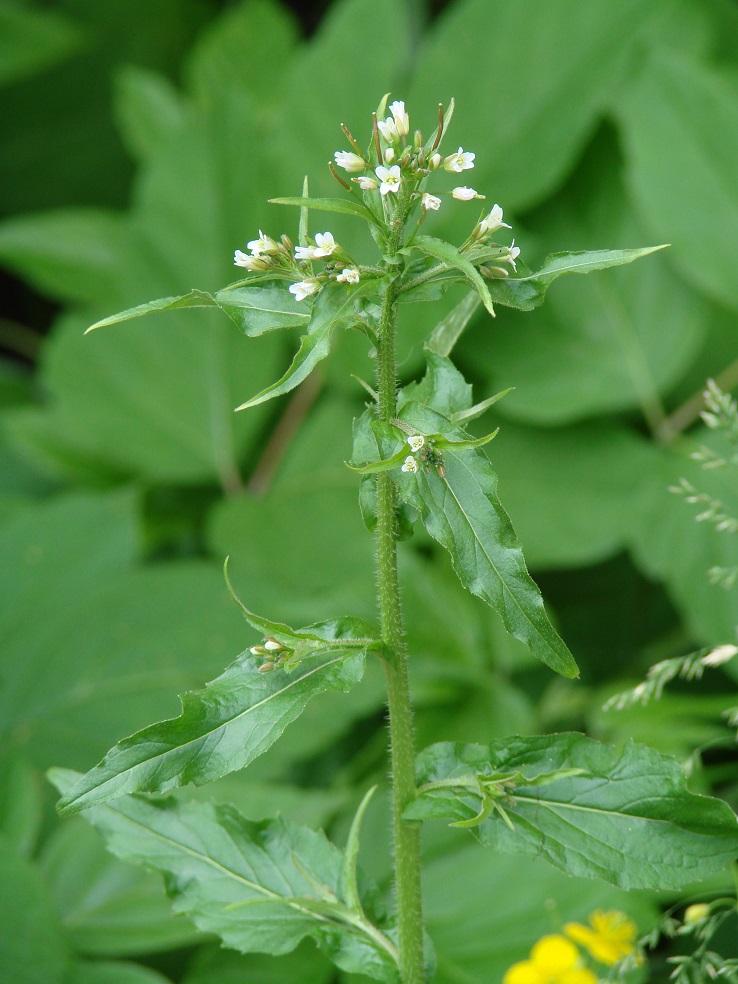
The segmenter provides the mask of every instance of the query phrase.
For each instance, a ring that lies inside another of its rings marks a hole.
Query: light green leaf
[[[435,328],[425,344],[426,349],[441,356],[449,356],[459,338],[477,311],[481,302],[478,294],[469,292]]]
[[[254,337],[279,328],[305,327],[310,320],[310,308],[304,306],[304,302],[298,304],[285,285],[275,282],[266,284],[223,289],[215,293],[214,298],[219,306],[247,336]]]
[[[473,829],[481,843],[501,851],[540,855],[570,875],[601,878],[626,889],[639,888],[675,889],[720,869],[738,854],[738,820],[724,801],[689,793],[684,774],[675,761],[649,748],[628,743],[621,752],[575,733],[550,736],[503,739],[487,746],[441,743],[424,750],[418,758],[416,773],[421,792],[404,816],[411,819],[445,817],[455,821],[469,819],[479,812],[479,787],[499,774],[520,773],[514,780],[514,790],[500,800],[515,829],[510,829],[495,813]],[[582,770],[536,786],[525,781],[559,770]]]
[[[291,672],[277,667],[267,674],[259,671],[264,660],[245,653],[221,675],[203,690],[182,696],[182,713],[179,718],[155,724],[118,743],[97,766],[79,780],[59,804],[59,813],[67,815],[132,791],[162,792],[191,782],[200,785],[244,767],[264,752],[280,737],[287,725],[297,718],[311,698],[327,690],[347,690],[362,678],[364,662],[362,650],[354,647],[343,651],[332,651],[327,659],[311,661]],[[320,652],[320,645],[315,643],[307,648]]]
[[[450,419],[453,424],[464,424],[481,416],[492,406],[514,389],[514,387],[510,387],[471,407],[467,410],[461,410],[451,414]]]
[[[122,858],[166,873],[169,892],[175,899],[175,910],[188,916],[200,929],[218,934],[227,946],[244,952],[289,953],[305,936],[312,936],[339,967],[394,984],[398,981],[395,946],[381,930],[353,912],[347,904],[342,891],[343,854],[325,836],[282,819],[254,822],[246,820],[231,806],[200,803],[180,804],[173,800],[153,800],[128,795],[112,806],[94,807],[86,816],[102,833],[111,851]],[[383,916],[380,899],[371,885],[365,882],[361,902],[374,920]],[[78,777],[66,770],[54,770],[52,779],[62,793],[68,793]]]
[[[247,957],[219,946],[199,947],[188,965],[186,975],[182,980],[182,984],[251,984],[284,984],[288,981],[292,984],[329,984],[335,979],[335,970],[323,954],[310,942],[304,942],[289,954],[277,958],[259,954],[251,954]]]
[[[113,961],[80,962],[73,964],[64,979],[64,984],[170,984],[170,979],[151,969],[131,962]]]
[[[449,449],[443,452],[443,476],[436,468],[420,469],[414,474],[397,473],[396,477],[401,498],[417,509],[429,534],[449,551],[457,574],[463,585],[499,612],[509,633],[525,643],[532,653],[557,672],[569,678],[578,674],[577,666],[567,648],[548,620],[540,593],[527,571],[521,548],[509,519],[497,496],[497,476],[483,453],[477,451]],[[418,404],[407,404],[401,413],[403,419],[419,429],[448,434],[453,439],[457,434],[448,420],[431,409]]]
[[[42,804],[40,777],[27,761],[7,749],[0,756],[0,835],[23,856],[30,856],[34,850],[42,819]]]
[[[337,328],[350,326],[355,319],[353,313],[356,298],[376,289],[376,281],[365,282],[349,289],[342,284],[330,283],[322,287],[314,303],[306,334],[302,337],[299,349],[286,373],[277,381],[238,407],[237,410],[247,409],[291,391],[308,376],[319,362],[327,357],[330,351],[334,333]]]
[[[450,268],[459,270],[477,291],[485,307],[491,315],[495,314],[487,282],[467,257],[450,244],[434,237],[424,236],[416,236],[413,241],[412,246],[437,259]]]
[[[91,325],[84,333],[88,333],[98,328],[104,327],[141,317],[151,313],[191,307],[218,307],[213,295],[198,289],[194,289],[186,294],[174,297],[161,298],[135,306],[100,320]]]
[[[469,410],[472,404],[472,387],[449,359],[433,351],[426,351],[426,373],[419,382],[414,382],[402,388],[398,396],[398,405],[400,409],[409,401],[425,403],[441,414],[451,417],[455,414]],[[466,295],[473,297],[477,295]]]
[[[160,145],[172,139],[180,128],[187,125],[187,111],[183,100],[169,79],[158,73],[137,65],[125,65],[119,71],[116,79],[115,100],[115,115],[128,151],[138,159],[144,161],[159,152]]]
[[[667,247],[656,246],[634,249],[564,252],[549,255],[538,272],[510,278],[488,281],[489,291],[495,302],[525,311],[530,311],[542,304],[547,290],[551,283],[562,275],[570,273],[584,274],[623,265]]]
[[[353,215],[371,222],[379,227],[383,228],[382,224],[368,207],[354,199],[316,198],[299,196],[269,199],[271,204],[296,206],[302,208],[306,207],[320,211],[324,211],[342,214]]]

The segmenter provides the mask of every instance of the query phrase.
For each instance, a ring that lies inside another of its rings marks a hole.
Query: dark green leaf
[[[421,382],[411,383],[403,388],[398,395],[398,406],[401,410],[405,403],[412,401],[426,404],[445,416],[451,417],[455,414],[468,411],[472,404],[472,387],[449,359],[433,351],[426,351],[427,366],[426,372]],[[466,297],[477,298],[471,294]]]
[[[214,296],[218,305],[246,335],[254,337],[279,328],[305,327],[310,319],[310,309],[296,304],[294,296],[288,290],[286,285],[273,282],[262,286],[249,286],[220,290]]]
[[[264,660],[245,653],[221,675],[203,690],[183,695],[181,717],[153,725],[118,743],[97,766],[79,780],[59,804],[60,814],[70,814],[131,791],[163,791],[192,782],[200,785],[244,767],[268,749],[280,736],[288,724],[295,720],[312,697],[327,690],[349,688],[361,679],[364,661],[362,652],[355,650],[332,652],[328,659],[308,663],[291,673],[278,667],[265,674],[258,670]]]
[[[45,70],[58,61],[64,60],[81,47],[85,40],[83,30],[63,15],[44,10],[24,9],[20,4],[4,3],[0,8],[0,86],[17,81],[25,76]]]
[[[540,855],[569,874],[600,878],[624,888],[675,889],[720,869],[738,855],[738,820],[724,801],[688,792],[685,775],[675,761],[649,748],[629,742],[621,752],[576,733],[541,737],[519,737],[497,741],[488,746],[441,743],[424,750],[417,759],[417,775],[421,793],[404,815],[415,820],[439,817],[465,822],[479,813],[485,787],[493,803],[500,803],[512,824],[512,830],[495,811],[473,829],[480,842],[499,851]],[[512,787],[503,790],[500,781],[509,776]]]
[[[448,268],[459,270],[475,289],[478,293],[486,309],[494,316],[494,310],[488,284],[466,255],[462,254],[451,244],[434,237],[424,236],[416,236],[411,245],[416,248],[440,261]]]
[[[270,198],[270,204],[289,205],[336,213],[354,215],[372,222],[381,228],[383,226],[367,207],[354,199],[315,198],[301,197]]]
[[[554,670],[569,678],[578,675],[577,664],[547,618],[539,590],[527,572],[521,548],[509,519],[497,496],[497,476],[482,451],[448,449],[443,452],[443,476],[437,467],[420,468],[416,474],[396,473],[400,496],[417,509],[429,534],[449,551],[457,574],[463,585],[498,611],[508,631],[526,644],[535,655]],[[454,428],[446,418],[427,407],[410,403],[400,412],[403,419],[422,433],[445,433],[452,439],[464,439],[464,432]]]
[[[662,245],[635,249],[564,252],[552,254],[547,257],[539,271],[522,276],[506,279],[497,279],[488,281],[489,291],[495,302],[529,312],[543,303],[547,289],[553,281],[564,274],[571,273],[583,274],[623,265],[667,247]]]
[[[112,806],[94,807],[86,816],[102,832],[110,849],[119,857],[164,872],[177,911],[187,915],[201,929],[218,934],[227,946],[245,952],[288,953],[305,937],[311,935],[341,969],[363,973],[385,982],[397,983],[396,950],[389,938],[350,905],[342,890],[344,855],[321,834],[282,819],[254,823],[245,819],[232,806],[157,800],[127,795]],[[382,917],[381,902],[370,884],[363,885],[362,904],[370,918]],[[52,781],[66,795],[79,777],[65,770],[53,770]]]
[[[355,298],[376,289],[376,282],[366,281],[353,288],[346,288],[343,284],[331,283],[324,286],[314,302],[306,333],[301,340],[299,349],[286,373],[277,381],[237,408],[241,410],[255,406],[263,402],[291,391],[310,374],[319,361],[326,358],[329,353],[336,328],[350,326],[355,319],[353,315]]]

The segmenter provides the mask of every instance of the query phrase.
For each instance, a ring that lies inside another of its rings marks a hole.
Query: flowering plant
[[[251,612],[231,591],[247,622],[260,635],[216,681],[184,697],[181,717],[153,725],[120,742],[86,775],[54,770],[63,815],[83,811],[120,856],[164,872],[178,910],[236,950],[284,954],[309,935],[341,969],[383,981],[417,984],[434,978],[433,944],[424,934],[421,889],[420,832],[423,821],[440,817],[497,851],[540,855],[569,874],[600,878],[622,887],[675,887],[715,870],[738,852],[738,824],[726,803],[689,793],[677,763],[642,745],[617,750],[577,734],[513,737],[486,744],[436,743],[416,754],[397,561],[397,542],[420,524],[449,554],[462,585],[498,612],[507,630],[553,671],[569,678],[578,675],[575,660],[547,617],[540,592],[528,573],[515,532],[497,494],[497,476],[483,449],[498,431],[477,438],[466,429],[504,394],[473,403],[470,387],[449,356],[478,307],[495,316],[495,304],[529,311],[541,304],[552,281],[567,273],[585,273],[631,262],[660,247],[551,254],[536,272],[523,265],[520,247],[495,241],[510,228],[498,203],[469,221],[469,235],[459,246],[419,231],[432,212],[485,198],[470,186],[443,187],[440,182],[475,168],[475,155],[461,147],[444,157],[440,151],[454,111],[443,107],[428,139],[413,130],[403,101],[379,104],[365,147],[343,128],[351,150],[337,150],[329,167],[345,193],[340,198],[311,198],[306,180],[301,196],[273,201],[300,209],[297,246],[287,234],[275,239],[262,232],[233,258],[248,276],[214,293],[198,290],[140,305],[98,322],[92,329],[159,311],[193,307],[220,308],[248,337],[292,326],[304,331],[293,361],[281,377],[237,408],[246,409],[294,390],[328,354],[338,329],[359,328],[376,357],[376,385],[364,384],[371,400],[355,425],[352,470],[360,475],[359,500],[362,517],[376,544],[378,627],[356,616],[325,617],[299,629]],[[385,674],[390,732],[395,897],[388,903],[358,868],[361,827],[374,790],[370,788],[360,803],[343,850],[322,835],[281,817],[253,824],[231,807],[141,796],[210,781],[247,766],[270,747],[315,696],[359,685],[369,659],[379,661]],[[458,283],[472,291],[427,335],[425,376],[398,389],[395,343],[403,303],[433,300]],[[588,946],[603,928],[594,925],[544,940],[510,980],[590,981],[572,939]],[[373,263],[360,262],[328,230],[311,235],[308,222],[315,211],[353,216],[365,222],[378,251]],[[542,976],[551,960],[558,978]]]

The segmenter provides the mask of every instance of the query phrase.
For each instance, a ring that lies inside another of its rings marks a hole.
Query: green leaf
[[[97,766],[84,776],[59,803],[59,813],[67,815],[131,791],[162,792],[191,782],[200,785],[244,767],[264,752],[280,737],[287,725],[297,718],[311,698],[327,690],[347,690],[362,678],[364,660],[362,650],[352,649],[334,651],[326,659],[309,663],[292,672],[277,667],[267,674],[258,671],[264,660],[246,653],[203,690],[182,696],[182,713],[179,718],[155,724],[118,743]],[[307,652],[322,651],[319,644],[306,640]]]
[[[116,961],[82,962],[73,964],[64,980],[64,984],[170,984],[170,979],[151,969],[135,963]]]
[[[292,390],[308,376],[319,362],[328,356],[335,331],[338,327],[349,326],[353,321],[353,311],[356,298],[376,289],[376,281],[367,281],[352,288],[346,288],[343,284],[331,283],[322,287],[314,303],[306,334],[302,336],[299,349],[286,373],[277,381],[237,408],[237,410],[247,409]]]
[[[307,207],[311,209],[355,216],[370,221],[382,229],[382,224],[376,217],[369,208],[354,199],[316,198],[299,196],[295,197],[273,198],[268,201],[272,204],[296,206],[302,208]]]
[[[135,306],[100,320],[90,326],[84,333],[88,333],[98,328],[104,327],[144,316],[150,313],[193,307],[218,307],[213,295],[205,291],[194,289],[186,294],[174,297],[161,298]]]
[[[494,813],[473,829],[480,842],[499,851],[540,855],[569,874],[603,879],[623,888],[675,889],[720,869],[738,854],[738,820],[724,801],[689,793],[684,774],[676,762],[652,749],[629,742],[621,752],[576,733],[540,737],[519,737],[493,742],[489,746],[440,743],[422,751],[417,762],[418,797],[405,813],[407,819],[447,818],[464,822],[479,813],[482,788],[492,789],[492,798],[501,803],[513,826],[512,830]],[[494,785],[495,777],[514,775],[509,793]]]
[[[464,424],[481,416],[492,406],[514,389],[514,387],[510,387],[473,406],[466,410],[460,410],[450,415],[450,419],[453,424]]]
[[[667,247],[662,245],[635,249],[585,251],[565,252],[552,254],[547,257],[539,271],[520,277],[488,281],[489,291],[495,302],[524,311],[531,311],[543,303],[547,289],[554,280],[567,273],[585,274],[626,264]]]
[[[244,819],[232,806],[127,797],[112,806],[94,807],[86,816],[102,833],[111,851],[122,858],[166,873],[169,892],[174,897],[176,911],[188,916],[200,929],[218,934],[227,946],[245,952],[288,953],[305,937],[310,935],[341,969],[364,973],[380,981],[398,982],[395,946],[381,930],[353,912],[345,900],[342,887],[344,856],[325,836],[280,818],[256,823]],[[382,915],[380,900],[372,886],[365,882],[362,900],[365,909],[375,920]],[[52,780],[67,796],[77,777],[66,770],[53,770]]]
[[[182,984],[251,984],[284,984],[288,981],[292,984],[330,984],[335,978],[335,969],[311,942],[304,942],[289,954],[277,958],[268,955],[252,954],[247,958],[231,950],[226,950],[217,945],[199,948],[188,965],[186,975],[182,980]]]
[[[497,610],[510,634],[525,643],[534,655],[563,676],[572,677],[578,674],[577,666],[567,648],[548,620],[539,590],[527,572],[521,548],[509,519],[497,496],[497,476],[483,453],[473,450],[457,450],[450,448],[443,452],[443,477],[437,468],[420,468],[416,474],[400,473],[396,476],[401,498],[416,508],[429,534],[450,552],[456,573],[465,587]],[[403,419],[423,432],[445,433],[451,438],[465,439],[463,431],[454,430],[447,418],[420,404],[408,403],[401,413]]]
[[[48,11],[25,9],[19,4],[5,3],[0,7],[0,86],[16,82],[25,76],[44,71],[56,63],[67,58],[81,47],[85,40],[83,31],[68,18]]]
[[[468,293],[435,328],[424,345],[426,349],[441,356],[449,356],[459,338],[479,308],[481,298],[475,293]]]
[[[440,413],[448,417],[470,410],[472,403],[472,387],[449,359],[433,351],[426,351],[427,368],[424,377],[418,382],[414,382],[402,388],[398,396],[398,405],[400,409],[408,402],[413,401],[427,404]],[[466,295],[471,298],[476,295]]]
[[[247,336],[254,337],[273,330],[282,328],[305,327],[310,320],[309,309],[296,304],[295,299],[284,284],[273,282],[268,284],[228,288],[216,292],[214,298],[217,304]]]
[[[495,314],[487,282],[469,260],[466,255],[462,254],[451,244],[434,237],[424,236],[416,236],[413,241],[412,246],[437,259],[450,268],[459,270],[477,291],[485,307],[492,316]]]
[[[42,807],[41,790],[38,775],[28,762],[6,749],[0,757],[0,834],[24,856],[32,855],[42,822]]]

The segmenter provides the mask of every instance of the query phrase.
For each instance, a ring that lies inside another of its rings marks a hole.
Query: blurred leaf
[[[38,865],[54,901],[67,937],[77,954],[92,957],[124,957],[162,951],[190,945],[202,937],[189,923],[174,916],[159,876],[119,860],[106,851],[99,835],[81,820],[72,820],[61,825],[43,845]]]
[[[0,632],[6,641],[0,660],[4,685],[0,713],[6,742],[23,748],[28,758],[41,767],[64,761],[87,767],[121,736],[175,710],[174,692],[199,685],[223,665],[224,653],[238,651],[243,641],[242,621],[227,596],[219,569],[197,560],[137,569],[133,565],[136,543],[134,502],[130,493],[105,496],[72,496],[18,512],[0,532],[0,592],[7,601],[0,617]]]
[[[0,85],[5,85],[46,69],[74,54],[87,40],[84,32],[71,20],[62,14],[31,9],[11,0],[4,0],[0,5]]]
[[[166,873],[169,892],[176,898],[175,909],[188,915],[202,929],[216,932],[228,946],[246,952],[254,950],[276,954],[289,953],[305,936],[312,936],[335,963],[347,970],[360,970],[381,981],[397,981],[394,950],[389,940],[343,900],[342,877],[343,854],[321,834],[280,819],[255,823],[244,819],[233,807],[197,803],[179,804],[173,800],[155,800],[127,796],[118,800],[114,806],[95,806],[85,815],[103,834],[110,849],[120,857]],[[375,889],[366,883],[363,901],[369,915],[381,914],[381,903]],[[53,770],[53,780],[63,794],[68,792],[77,777],[67,770]]]
[[[263,660],[248,654],[243,655],[204,690],[183,695],[181,717],[152,725],[122,741],[109,751],[101,763],[84,776],[58,804],[61,815],[75,813],[95,803],[102,803],[128,792],[162,792],[190,783],[202,785],[228,773],[245,767],[274,743],[312,697],[330,689],[345,690],[360,681],[363,671],[363,653],[348,655],[339,652],[320,662],[309,661],[291,672],[276,667],[269,673],[258,672]]]
[[[292,984],[327,984],[334,979],[334,969],[325,957],[310,943],[302,943],[291,953],[278,958],[265,955],[249,955],[247,959],[242,955],[217,947],[199,948],[181,984],[284,984],[288,981]]]
[[[73,965],[64,978],[64,984],[169,984],[169,979],[149,968],[126,962],[81,962]]]
[[[29,856],[33,853],[41,824],[42,816],[42,803],[40,777],[28,762],[6,749],[0,757],[0,835],[23,856]]]
[[[486,0],[464,0],[451,5],[425,40],[409,92],[403,94],[410,108],[413,125],[426,126],[411,113],[428,113],[431,106],[455,96],[456,110],[449,138],[454,150],[459,141],[476,152],[474,185],[480,193],[493,194],[506,209],[517,210],[539,201],[559,184],[583,145],[614,86],[632,66],[637,51],[636,38],[647,27],[652,11],[636,0],[610,5],[581,5],[575,0],[560,0],[555,5],[543,0],[531,0],[524,5],[489,4]]]
[[[123,138],[130,153],[138,159],[143,161],[158,152],[160,144],[166,144],[186,122],[186,109],[180,96],[170,81],[159,73],[134,65],[125,65],[119,71],[116,78],[115,103],[115,115]]]
[[[600,878],[624,888],[678,888],[723,867],[738,851],[738,823],[732,810],[722,800],[697,796],[687,791],[685,775],[675,762],[647,747],[628,743],[621,752],[575,733],[550,736],[503,739],[488,746],[440,743],[423,750],[417,760],[418,797],[404,813],[409,819],[447,818],[465,823],[480,815],[479,823],[471,828],[483,845],[514,853],[540,854],[568,874]],[[500,802],[512,825],[508,826],[496,812],[480,814],[480,785],[500,775],[515,784],[511,795],[501,788],[493,788],[491,803]],[[422,790],[425,784],[441,783],[438,787]]]
[[[732,257],[738,249],[738,84],[734,75],[702,67],[680,53],[655,49],[616,106],[628,158],[628,180],[641,213],[653,233],[673,242],[673,260],[689,282],[735,310],[738,300]]]
[[[67,945],[47,890],[35,868],[17,852],[17,847],[0,837],[0,881],[5,888],[0,894],[0,977],[9,984],[63,984],[68,957]]]
[[[307,207],[314,210],[351,215],[370,221],[381,228],[384,226],[364,204],[352,198],[336,199],[332,198],[293,197],[270,198],[270,204],[287,205],[302,207]]]

